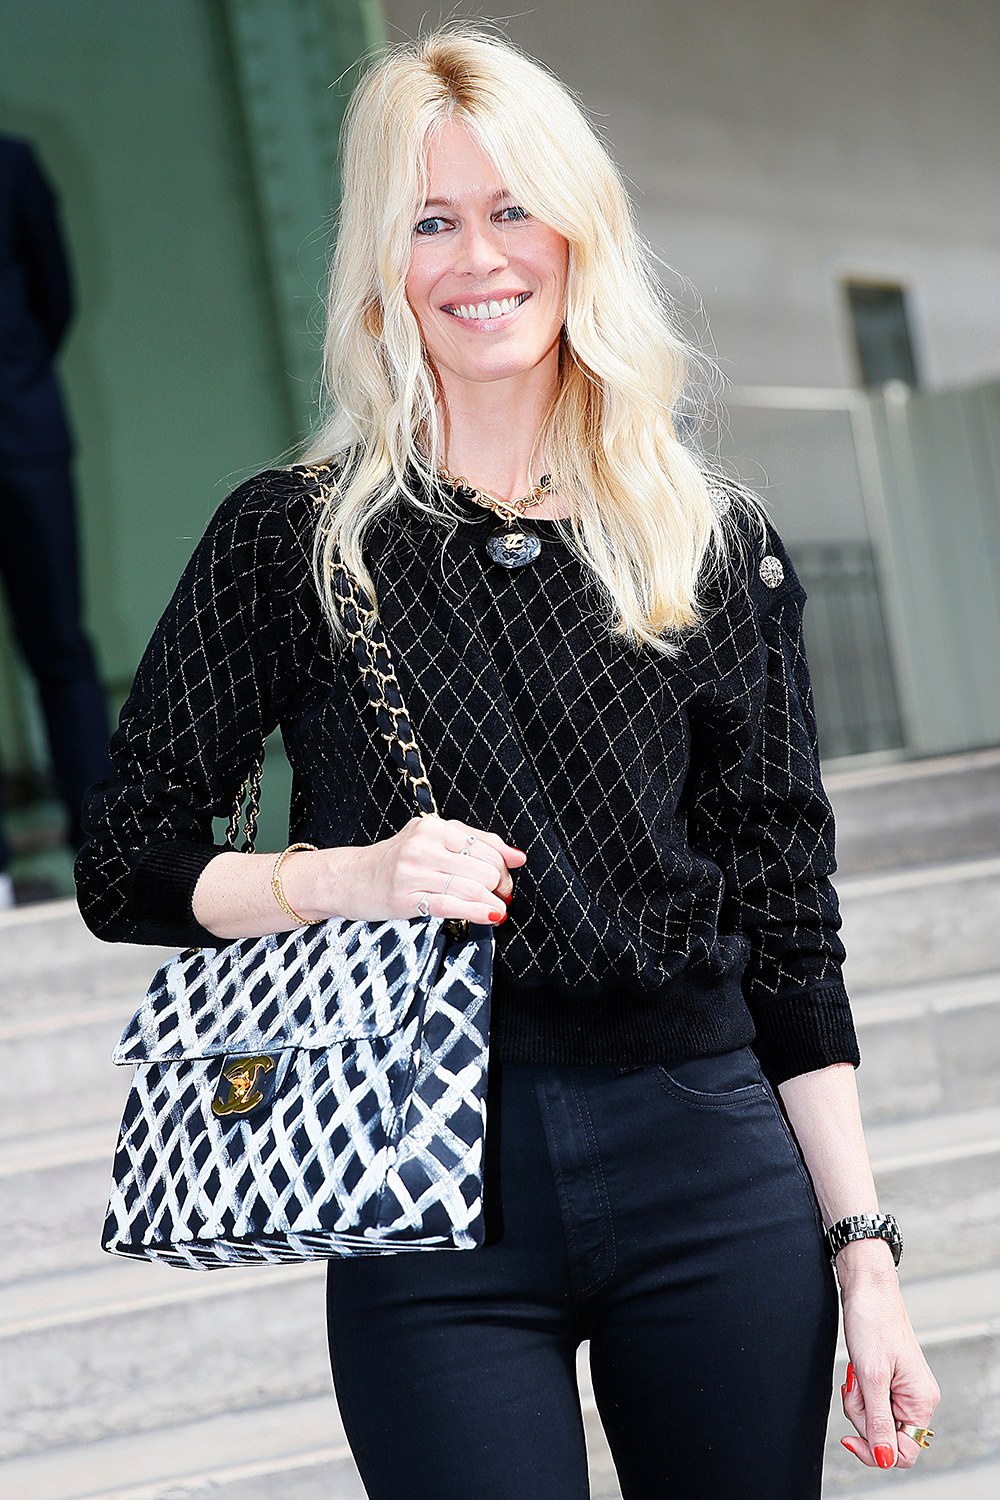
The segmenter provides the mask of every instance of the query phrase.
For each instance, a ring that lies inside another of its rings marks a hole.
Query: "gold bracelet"
[[[302,851],[316,852],[317,846],[307,843],[295,843],[288,847],[276,857],[271,876],[271,887],[275,900],[285,914],[297,924],[302,925],[315,925],[315,921],[323,919],[309,920],[301,917],[289,904],[285,897],[280,877],[281,866],[286,857],[293,852]]]

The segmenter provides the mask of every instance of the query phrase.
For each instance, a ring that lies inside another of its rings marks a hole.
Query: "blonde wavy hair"
[[[699,623],[698,584],[709,552],[726,559],[723,530],[699,458],[678,440],[674,420],[690,351],[674,329],[636,228],[632,205],[612,160],[564,85],[505,41],[466,27],[437,31],[390,51],[372,66],[350,102],[342,140],[342,198],[327,310],[323,379],[330,410],[300,462],[338,461],[342,471],[318,522],[314,560],[318,583],[334,628],[341,628],[331,585],[331,563],[338,553],[374,595],[362,552],[366,530],[399,497],[452,527],[460,512],[435,477],[443,455],[437,381],[405,293],[414,227],[426,196],[426,152],[434,132],[448,121],[464,125],[488,155],[515,201],[566,238],[569,248],[567,304],[561,340],[558,387],[534,446],[572,510],[571,540],[600,585],[610,630],[664,653],[674,651],[679,633]]]

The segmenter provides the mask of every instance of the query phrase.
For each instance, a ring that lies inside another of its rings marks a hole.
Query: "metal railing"
[[[805,616],[806,647],[811,669],[822,756],[827,759],[900,748],[904,742],[883,614],[875,559],[868,541],[796,545],[789,552],[810,600]]]
[[[721,441],[723,458],[764,496],[810,599],[805,616],[805,631],[823,759],[897,750],[905,744],[890,646],[887,634],[878,564],[870,537],[856,446],[855,418],[866,394],[851,389],[786,387],[735,387],[722,399],[730,414]]]

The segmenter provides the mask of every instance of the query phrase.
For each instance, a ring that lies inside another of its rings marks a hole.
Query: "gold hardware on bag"
[[[263,1102],[264,1093],[256,1087],[261,1072],[270,1072],[274,1067],[274,1060],[266,1055],[237,1059],[223,1070],[223,1078],[231,1084],[228,1100],[222,1100],[217,1093],[212,1102],[212,1111],[218,1117],[247,1114]]]

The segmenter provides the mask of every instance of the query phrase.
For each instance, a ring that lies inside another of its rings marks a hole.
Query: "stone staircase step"
[[[871,767],[837,770],[824,779],[836,815],[838,860],[842,871],[879,870],[1000,853],[1000,750],[991,750]]]
[[[919,1466],[913,1470],[888,1471],[879,1475],[877,1485],[866,1484],[865,1488],[838,1491],[843,1500],[884,1500],[885,1493],[894,1493],[896,1485],[904,1485],[907,1500],[995,1500],[1000,1491],[1000,1464],[986,1464],[938,1473],[928,1473],[924,1467],[929,1456],[927,1452],[921,1457]],[[252,1495],[252,1500],[266,1500],[262,1491]],[[274,1490],[274,1500],[278,1500],[280,1491]]]
[[[132,1069],[113,1066],[110,1053],[136,1007],[118,1004],[95,1006],[93,1014],[85,1012],[54,1013],[0,1025],[0,1052],[4,1057],[5,1107],[0,1124],[0,1141],[39,1131],[40,1126],[61,1131],[75,1126],[86,1127],[108,1120],[120,1121]]]
[[[74,900],[47,902],[0,912],[0,949],[3,983],[0,993],[0,1020],[11,1022],[55,1012],[84,1008],[91,1003],[123,1001],[126,1017],[137,1008],[157,967],[171,954],[171,949],[142,945],[106,944],[91,934],[84,924]]]
[[[229,1269],[212,1275],[108,1259],[98,1267],[8,1284],[0,1296],[0,1409],[4,1410],[0,1455],[4,1456],[176,1424],[207,1415],[321,1394],[329,1389],[322,1265]]]
[[[870,1127],[885,1120],[1000,1103],[1000,970],[991,972],[922,982],[854,995],[853,1003],[862,1056],[858,1085],[866,1122]]]
[[[323,1500],[364,1500],[364,1492],[350,1456],[333,1392],[321,1396],[230,1413],[149,1432],[130,1434],[0,1462],[0,1492],[20,1500],[145,1500],[156,1500],[164,1494],[187,1495],[210,1489],[213,1495],[231,1485],[233,1494],[252,1495],[255,1482],[262,1480],[284,1487],[274,1492],[287,1496],[293,1483],[296,1500],[307,1500],[309,1481],[319,1475],[324,1485]]]
[[[870,874],[835,876],[843,917],[843,937],[848,953],[844,976],[852,993],[911,982],[978,973],[996,968],[1000,957],[1000,856]]]
[[[89,1128],[57,1131],[0,1143],[0,1296],[3,1283],[26,1276],[44,1276],[105,1262],[99,1244],[110,1186],[111,1166],[118,1128],[117,1118]]]
[[[928,1117],[869,1128],[868,1139],[881,1207],[894,1213],[905,1228],[905,1254],[899,1270],[905,1285],[914,1280],[1000,1264],[1000,1105],[983,1109],[945,1116]]]

